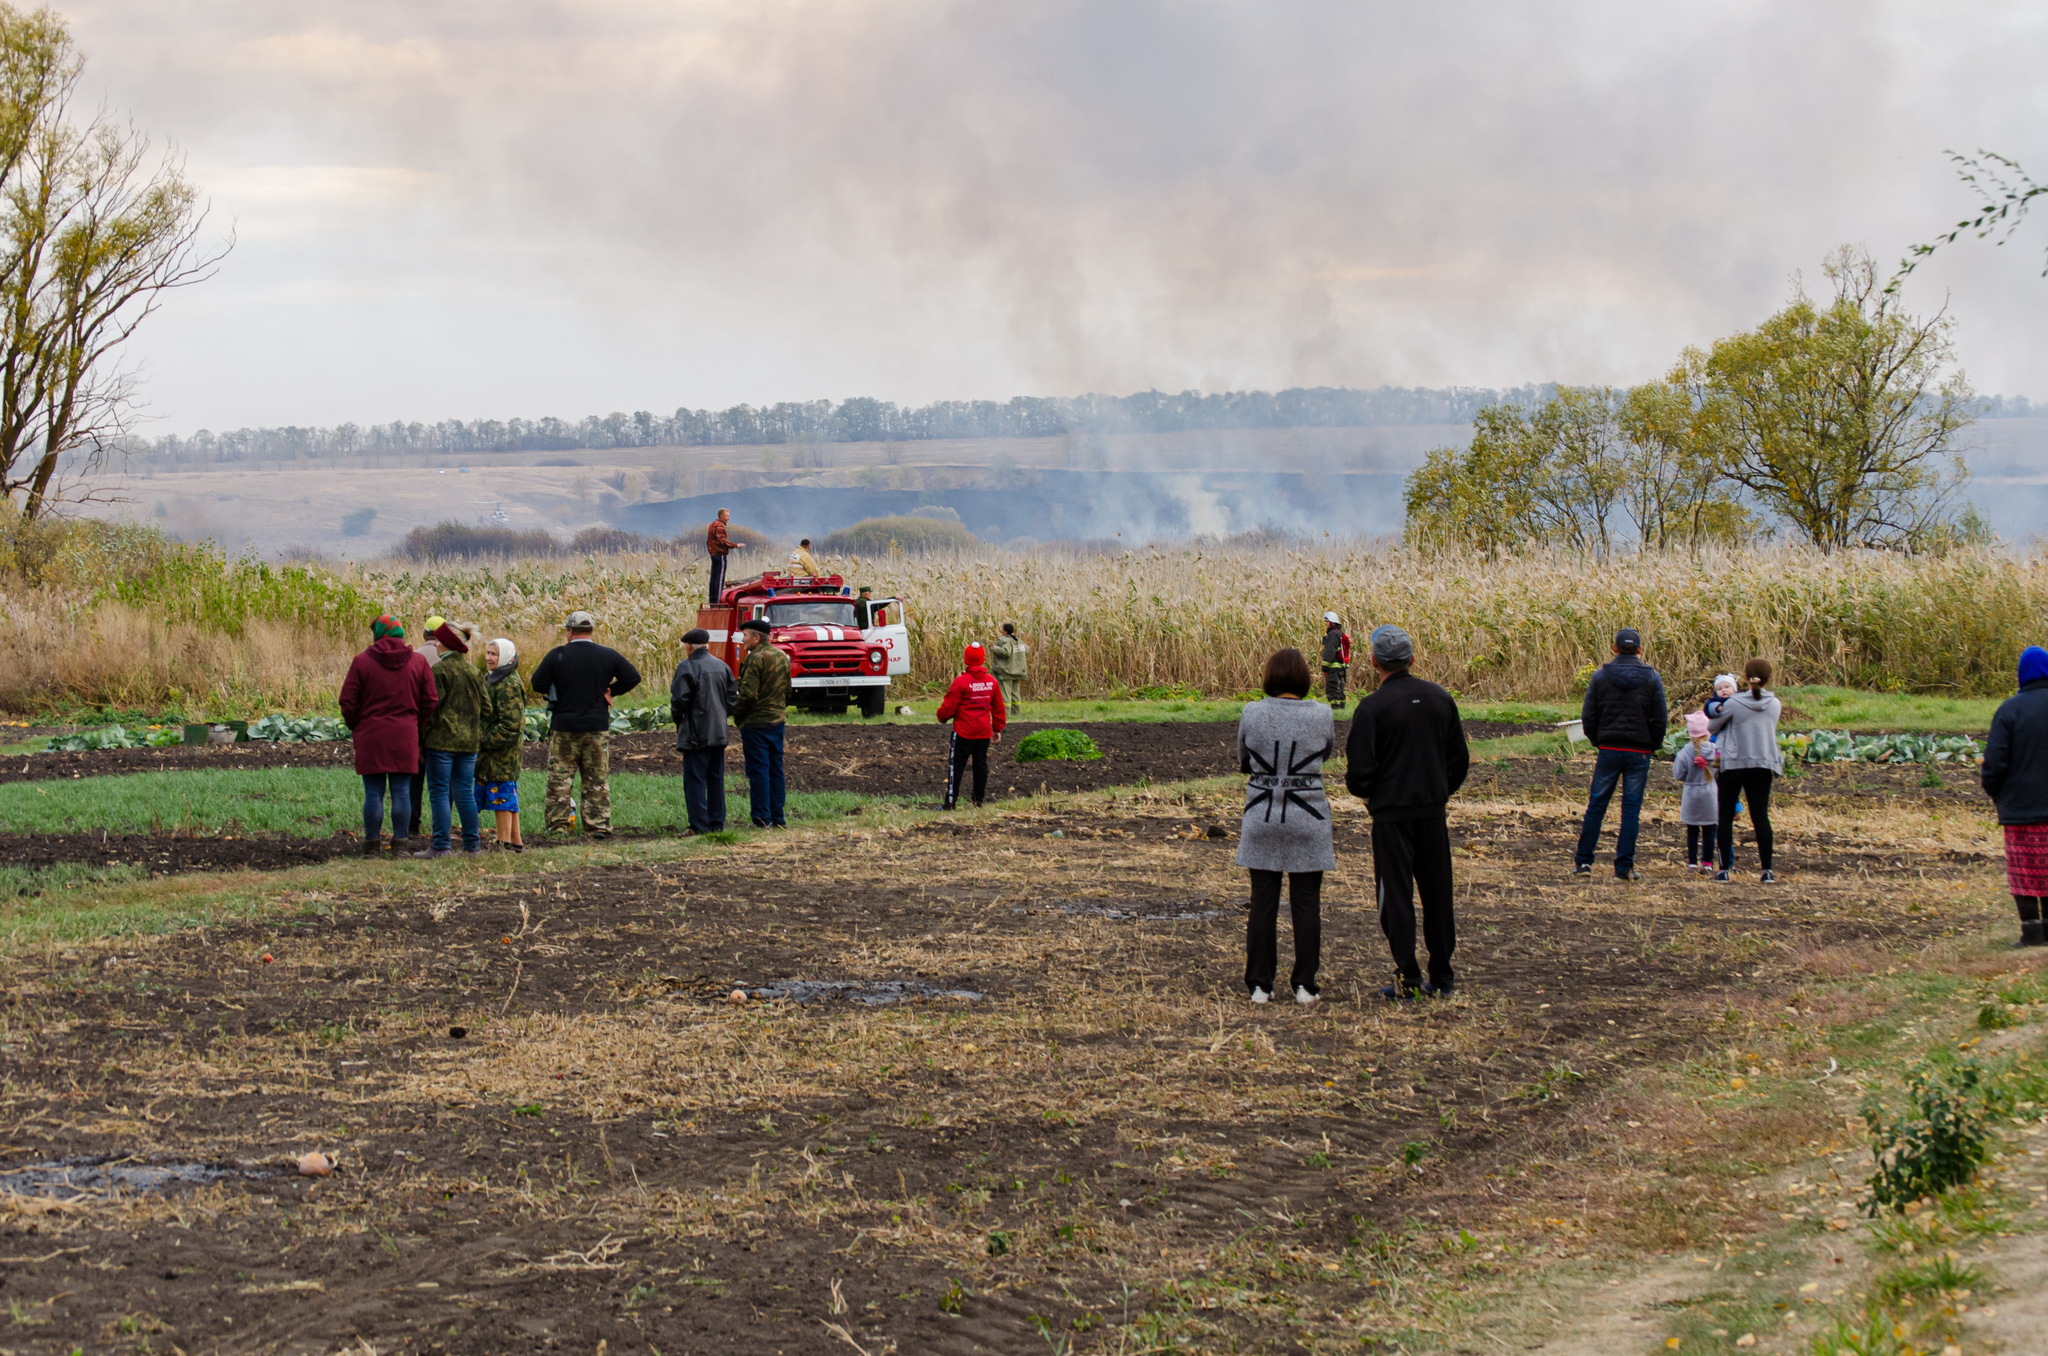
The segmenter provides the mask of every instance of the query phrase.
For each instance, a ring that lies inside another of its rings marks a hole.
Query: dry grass
[[[1200,543],[1078,558],[990,549],[959,555],[830,561],[851,578],[911,599],[914,689],[949,680],[961,645],[1013,620],[1033,645],[1033,690],[1042,697],[1091,696],[1164,685],[1226,696],[1254,688],[1265,656],[1282,645],[1313,646],[1325,608],[1342,612],[1355,636],[1389,620],[1414,634],[1427,673],[1472,696],[1554,698],[1573,692],[1620,624],[1643,630],[1651,657],[1682,690],[1758,654],[1779,664],[1781,681],[1897,690],[2000,691],[2048,605],[2048,563],[1990,552],[1926,558],[1864,553],[1827,557],[1797,551],[1623,557],[1603,564],[1551,554],[1501,560],[1427,558],[1363,543],[1240,547]],[[59,587],[7,586],[3,634],[10,658],[0,701],[22,710],[62,701],[137,706],[168,703],[221,714],[324,706],[365,633],[265,621],[261,607],[231,630],[90,601],[90,587],[74,579]],[[664,554],[494,565],[343,566],[337,581],[414,624],[438,612],[515,640],[529,664],[558,639],[559,618],[579,607],[600,617],[603,637],[657,675],[679,658],[679,634],[693,624],[704,582],[703,565]]]

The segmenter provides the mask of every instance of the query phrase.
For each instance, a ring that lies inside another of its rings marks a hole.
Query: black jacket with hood
[[[2048,822],[2048,676],[2023,683],[2015,695],[2005,700],[1995,713],[1982,758],[1981,781],[1984,789],[1994,800],[2000,825],[2028,825]]]
[[[1617,655],[1593,675],[1583,700],[1581,717],[1585,736],[1596,749],[1654,753],[1662,747],[1669,721],[1665,692],[1659,674],[1633,654]]]

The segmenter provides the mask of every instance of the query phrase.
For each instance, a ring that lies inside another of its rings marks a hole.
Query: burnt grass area
[[[1371,902],[1368,820],[1338,797],[1338,868],[1326,884],[1323,1002],[1252,1007],[1241,985],[1244,873],[1233,865],[1236,793],[1141,789],[995,814],[764,836],[677,860],[594,866],[572,851],[427,872],[386,864],[319,890],[283,887],[275,914],[164,937],[39,946],[9,959],[0,996],[0,1173],[74,1158],[229,1169],[219,1180],[60,1198],[0,1194],[0,1283],[14,1320],[0,1344],[15,1351],[458,1352],[1030,1352],[1180,1341],[1198,1350],[1295,1351],[1399,1335],[1402,1251],[1561,1225],[1586,1187],[1558,1165],[1631,1135],[1633,1080],[1777,1019],[1819,975],[1875,966],[1993,917],[1999,865],[1989,817],[1936,789],[1803,779],[1779,812],[1782,883],[1712,885],[1682,872],[1674,797],[1652,801],[1637,884],[1566,876],[1583,778],[1560,790],[1512,764],[1456,806],[1461,995],[1412,1007],[1375,998],[1388,969]],[[1635,1222],[1645,1244],[1739,1228],[1754,1204],[1705,1187],[1690,1213]],[[810,1002],[727,1000],[793,981],[826,985]],[[299,1177],[292,1162],[310,1149],[335,1156],[333,1177]],[[1649,1141],[1602,1163],[1649,1172],[1661,1150]],[[1599,1245],[1566,1227],[1545,1243],[1565,1255]],[[855,1002],[837,984],[904,1000]]]

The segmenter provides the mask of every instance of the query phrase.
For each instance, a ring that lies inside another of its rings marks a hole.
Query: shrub
[[[428,527],[418,527],[409,532],[400,546],[400,554],[414,561],[478,559],[487,557],[512,558],[558,555],[563,548],[548,532],[537,530],[524,532],[504,527],[479,527],[448,521]]]
[[[366,535],[378,514],[378,510],[372,506],[366,506],[354,510],[344,515],[340,522],[340,534],[345,537],[360,537]]]
[[[1018,743],[1014,759],[1019,762],[1054,760],[1093,760],[1103,756],[1090,737],[1082,731],[1070,729],[1049,729],[1033,732]]]
[[[819,544],[819,549],[825,553],[882,556],[893,554],[920,554],[971,549],[979,544],[978,539],[959,522],[912,514],[867,519],[826,535]]]
[[[616,527],[591,527],[580,532],[570,541],[570,550],[577,554],[619,554],[636,552],[669,551],[677,549],[680,543],[675,540],[656,537]]]
[[[1882,1209],[1902,1212],[1909,1203],[1968,1182],[1991,1152],[1981,1068],[1973,1062],[1964,1061],[1941,1073],[1924,1067],[1908,1076],[1909,1114],[1888,1121],[1874,1103],[1862,1110],[1871,1134],[1875,1171],[1867,1181],[1872,1195],[1865,1209],[1873,1215]]]

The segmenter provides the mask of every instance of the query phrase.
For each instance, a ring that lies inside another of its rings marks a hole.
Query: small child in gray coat
[[[1686,828],[1688,871],[1714,872],[1714,845],[1719,819],[1718,791],[1715,781],[1714,759],[1717,753],[1709,739],[1708,718],[1703,711],[1686,717],[1687,742],[1678,749],[1671,771],[1672,778],[1682,785],[1680,821]]]

